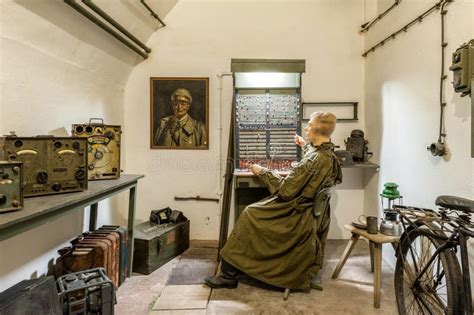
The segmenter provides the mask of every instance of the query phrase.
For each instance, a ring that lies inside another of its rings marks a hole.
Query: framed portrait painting
[[[208,112],[209,102],[209,78],[181,78],[159,77],[150,77],[150,112],[151,122],[150,127],[151,131],[150,142],[152,149],[209,149],[209,116]]]

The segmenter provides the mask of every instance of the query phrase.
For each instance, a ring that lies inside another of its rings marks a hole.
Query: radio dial
[[[5,194],[0,194],[0,204],[2,204],[6,203],[7,198]]]
[[[76,141],[72,143],[74,144],[72,145],[74,149],[79,150],[80,148],[80,143]]]
[[[107,131],[105,134],[105,135],[108,139],[112,140],[114,136],[114,133],[111,131]]]
[[[81,180],[85,179],[86,174],[85,170],[81,169],[77,171],[75,175],[75,176],[77,180]]]
[[[40,173],[39,171],[36,178],[38,183],[43,184],[47,182],[48,180],[48,173],[44,171],[40,171]]]
[[[61,189],[61,184],[59,183],[55,183],[51,186],[54,191],[60,191]]]

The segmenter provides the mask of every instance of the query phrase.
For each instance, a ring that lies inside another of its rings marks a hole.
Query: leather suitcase
[[[97,238],[101,237],[106,238],[112,241],[112,248],[111,275],[111,279],[117,288],[119,284],[120,274],[119,265],[120,267],[120,233],[113,231],[102,230],[104,231],[97,230],[89,233],[86,238]]]
[[[82,271],[89,269],[103,267],[106,271],[108,276],[117,288],[119,284],[120,275],[119,275],[121,239],[120,232],[104,230],[84,233],[71,241],[72,247],[58,251],[61,256],[57,261],[55,275],[58,277],[67,273]]]
[[[105,256],[105,263],[99,267],[106,269],[108,277],[112,280],[113,262],[113,258],[112,247],[113,241],[109,239],[102,237],[90,237],[86,238],[83,234],[72,241],[71,242],[74,248],[93,248],[97,250],[101,251],[101,255]],[[71,270],[72,272],[81,271],[88,269],[91,269],[85,266],[77,270]]]
[[[119,275],[120,273],[119,282],[120,286],[126,279],[128,271],[128,230],[124,227],[113,225],[103,225],[98,231],[106,230],[115,231],[119,233],[120,237],[120,254]]]
[[[148,221],[135,226],[134,249],[133,271],[139,273],[148,275],[163,265],[189,248],[189,219],[188,221],[177,223],[173,223],[158,225],[152,222]]]
[[[58,252],[60,256],[57,260],[55,266],[55,277],[57,278],[63,275],[73,272],[95,268],[104,267],[107,263],[107,254],[102,247],[98,246],[86,246],[82,245],[79,247],[68,247],[60,249]]]
[[[97,234],[92,232],[92,233],[85,235],[83,240],[80,241],[79,244],[87,244],[90,242],[104,242],[108,245],[107,265],[103,267],[105,268],[108,276],[112,281],[117,288],[118,286],[118,255],[117,251],[119,247],[118,242],[116,236],[104,234]]]

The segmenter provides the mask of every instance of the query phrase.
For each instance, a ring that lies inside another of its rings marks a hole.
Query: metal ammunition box
[[[189,219],[188,221],[172,224],[166,224],[158,225],[152,222],[148,221],[135,226],[133,269],[134,272],[148,275],[169,261],[189,248]]]
[[[23,192],[22,188],[23,180],[23,163],[19,162],[12,162],[0,161],[0,213],[9,211],[20,210],[23,208]]]
[[[34,196],[38,196],[87,190],[87,141],[85,138],[73,137],[59,137],[47,136],[29,137],[7,136],[0,138],[0,159],[11,161],[19,161],[23,162],[24,170],[24,177],[23,194],[25,197]]]
[[[72,129],[72,135],[74,136],[87,138],[88,144],[88,179],[92,180],[115,179],[120,177],[120,153],[121,147],[120,143],[121,139],[121,126],[117,125],[105,125],[102,119],[97,119],[102,121],[101,123],[92,123],[92,120],[96,120],[96,118],[91,118],[88,124],[73,124]]]

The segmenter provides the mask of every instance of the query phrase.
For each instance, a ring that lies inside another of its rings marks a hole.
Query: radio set
[[[0,161],[0,213],[10,211],[23,209],[23,192],[22,188],[23,178],[23,164],[20,162],[12,162]]]
[[[24,174],[23,193],[25,197],[32,196],[37,196],[78,191],[82,191],[87,189],[87,144],[86,139],[77,137],[60,137],[48,136],[26,137],[19,137],[15,135],[5,136],[0,138],[0,160],[15,161],[23,162],[24,170]]]
[[[13,132],[9,135],[0,137],[0,213],[23,209],[23,197],[39,196],[62,193],[83,191],[87,189],[89,180],[96,180],[115,179],[120,177],[120,159],[121,125],[105,125],[102,118],[91,118],[87,124],[73,124],[71,137],[40,136],[30,137],[19,137]]]
[[[103,119],[97,118],[90,118],[89,123],[81,124],[73,124],[72,129],[72,135],[74,136],[87,138],[88,146],[88,179],[92,180],[115,179],[120,177],[120,156],[121,126],[117,125],[108,125],[104,124]],[[93,123],[94,120],[101,122],[98,123]]]

